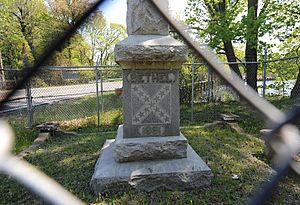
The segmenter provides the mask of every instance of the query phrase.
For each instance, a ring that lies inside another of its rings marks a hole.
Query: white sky
[[[102,10],[107,21],[113,23],[117,23],[121,24],[126,25],[126,22],[127,0],[106,0],[104,4],[100,9],[101,10]],[[177,13],[179,13],[183,14],[184,10],[185,9],[187,4],[187,0],[169,0],[170,9]]]

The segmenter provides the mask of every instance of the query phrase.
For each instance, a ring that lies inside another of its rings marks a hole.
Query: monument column
[[[128,38],[119,43],[115,47],[116,62],[121,65],[123,72],[123,112],[124,124],[119,126],[118,133],[115,140],[108,140],[102,149],[102,154],[98,160],[92,180],[91,185],[95,193],[116,190],[121,190],[120,185],[128,186],[145,191],[152,191],[157,189],[184,190],[209,185],[212,174],[209,168],[187,143],[187,139],[179,131],[180,119],[179,94],[179,70],[187,58],[187,47],[182,43],[169,36],[169,26],[149,0],[127,0],[127,28]]]
[[[181,158],[186,157],[187,141],[179,132],[179,120],[180,116],[179,103],[179,70],[187,57],[187,47],[182,43],[169,36],[169,27],[167,23],[148,0],[128,0],[127,6],[127,28],[128,38],[116,45],[115,50],[116,62],[122,66],[123,72],[123,111],[124,125],[119,128],[114,155],[117,161],[130,161],[152,159]],[[136,138],[131,141],[130,138]]]

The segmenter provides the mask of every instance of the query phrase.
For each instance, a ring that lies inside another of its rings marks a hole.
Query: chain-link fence
[[[180,34],[205,62],[216,73],[226,82],[244,99],[258,111],[269,123],[271,130],[266,136],[266,141],[274,148],[276,156],[281,160],[281,165],[277,170],[276,175],[267,182],[260,193],[256,194],[250,204],[262,204],[270,194],[272,189],[277,185],[279,181],[287,172],[290,168],[300,175],[299,166],[292,159],[299,150],[299,133],[298,128],[291,124],[297,120],[300,114],[300,109],[296,106],[287,114],[283,113],[262,98],[256,95],[255,91],[244,85],[244,82],[238,77],[225,71],[219,60],[205,46],[195,43],[192,36],[188,34],[178,22],[173,21],[168,12],[161,4],[162,1],[152,0],[154,4],[176,31]],[[84,79],[79,79],[82,71],[74,70],[70,71],[56,70],[49,70],[49,72],[55,72],[53,79],[46,76],[44,77],[34,77],[32,81],[25,86],[25,83],[33,74],[47,59],[53,52],[59,48],[62,43],[69,39],[74,32],[84,21],[99,5],[102,1],[98,1],[94,6],[84,13],[74,26],[70,27],[63,36],[43,53],[34,66],[25,73],[24,77],[20,80],[11,79],[11,82],[16,81],[12,91],[4,92],[1,102],[1,110],[5,111],[9,105],[9,109],[14,109],[11,101],[24,103],[23,99],[27,100],[26,107],[30,117],[36,113],[45,113],[52,119],[62,120],[54,115],[53,110],[58,110],[59,113],[67,111],[69,120],[73,118],[67,109],[74,106],[78,106],[76,102],[72,105],[53,107],[48,111],[36,109],[42,107],[53,106],[50,104],[59,104],[66,100],[72,100],[75,98],[89,98],[95,90],[88,88],[90,84],[94,85],[97,93],[98,85],[98,75],[89,75]],[[1,171],[16,178],[19,181],[25,184],[36,193],[43,197],[47,201],[54,204],[82,204],[76,198],[54,182],[25,162],[14,158],[9,152],[12,145],[12,138],[13,134],[6,122],[0,125],[1,133],[5,136],[0,138],[0,167]],[[206,89],[202,87],[200,77],[198,81],[192,74],[191,83],[191,101],[194,102],[195,92],[195,87],[199,87],[199,91],[206,90],[213,91],[210,87],[217,84],[211,79],[211,73],[208,69],[208,75]],[[104,91],[105,84],[103,79],[105,75],[101,68],[99,73],[101,85],[100,91]],[[191,66],[193,75],[197,66]],[[97,73],[97,69],[85,72]],[[4,84],[5,89],[9,89],[10,85]],[[279,138],[273,135],[277,133],[281,134]],[[71,90],[77,90],[71,96]],[[89,107],[93,104],[88,104],[82,107]],[[209,93],[205,92],[207,97],[212,95]],[[74,108],[80,113],[79,107]],[[114,91],[114,89],[107,89],[107,91]],[[82,84],[87,86],[80,88]],[[31,122],[35,121],[34,116]],[[75,86],[77,81],[79,85]],[[94,112],[92,108],[90,113]],[[20,95],[20,99],[16,98]]]
[[[195,63],[193,62],[189,64],[184,64],[184,66],[181,70],[180,87],[180,102],[190,104],[191,110],[190,119],[193,120],[194,110],[194,103],[201,103],[235,101],[239,101],[239,97],[229,85],[222,80],[209,68],[203,63]],[[261,62],[243,62],[233,63],[223,62],[222,64],[229,69],[229,66],[233,64],[237,65],[242,74],[242,77],[246,84],[245,64],[258,64],[259,68],[257,79],[257,91],[260,96],[271,99],[275,97],[276,98],[290,97],[292,94],[300,96],[295,93],[300,92],[300,89],[295,86],[297,77],[297,72],[299,69],[298,62],[299,56],[295,56],[277,59],[267,59],[265,55],[265,60]]]
[[[56,67],[44,67],[40,75],[35,76],[24,88],[19,90],[9,101],[1,112],[2,116],[10,117],[17,116],[22,117],[27,123],[23,125],[30,128],[40,123],[58,121],[62,124],[66,124],[70,121],[75,121],[78,119],[87,119],[91,121],[99,127],[101,123],[107,124],[104,114],[106,108],[112,104],[120,106],[120,102],[116,102],[116,99],[112,99],[112,93],[118,95],[122,86],[122,74],[121,69],[117,66],[79,66],[66,67],[58,66]],[[6,78],[6,83],[3,83],[3,89],[1,89],[3,93],[14,85],[15,79]],[[17,76],[15,73],[10,76]],[[15,69],[13,72],[17,72]],[[9,69],[7,72],[10,73]]]
[[[115,97],[120,95],[122,91],[122,69],[118,66],[113,66],[103,65],[101,66],[60,66],[44,67],[42,73],[36,76],[13,96],[0,113],[5,116],[14,115],[22,115],[27,122],[24,126],[31,127],[40,123],[58,121],[63,124],[67,124],[78,119],[85,119],[87,123],[95,124],[99,127],[107,127],[111,126],[112,121],[104,114],[112,108],[121,109],[121,97]],[[218,101],[233,101],[238,100],[237,94],[203,63],[197,63],[193,62],[182,67],[180,78],[180,102],[190,105],[191,110],[190,119],[193,119],[195,103],[206,103]],[[296,82],[296,75],[286,71],[288,66],[293,66],[298,69],[297,64],[298,56],[281,59],[266,60],[266,62],[255,62],[267,71],[258,75],[258,93],[262,96],[290,96],[293,88]],[[22,74],[20,70],[10,69],[5,69],[1,83],[2,93],[12,88],[15,84]],[[242,72],[245,65],[250,62],[242,62],[237,64]],[[113,124],[116,125],[121,121],[121,119]],[[223,63],[228,66],[232,63]],[[242,75],[244,79],[246,75]]]

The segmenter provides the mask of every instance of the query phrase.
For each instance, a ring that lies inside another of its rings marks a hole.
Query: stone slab
[[[117,162],[123,162],[144,160],[159,159],[184,158],[186,157],[187,149],[187,140],[181,133],[179,136],[159,137],[154,137],[132,138],[123,138],[123,127],[124,126],[120,125],[118,131],[115,144],[114,153],[114,157]]]
[[[110,192],[128,191],[129,189],[133,188],[138,191],[144,191],[149,192],[159,190],[181,190],[181,191],[210,186],[211,182],[211,179],[213,175],[211,170],[189,145],[187,149],[187,158],[166,160],[143,161],[120,163],[116,162],[113,157],[113,149],[115,140],[107,140],[104,145],[101,151],[101,154],[96,164],[94,173],[91,180],[90,185],[95,194]]]
[[[127,3],[127,20],[126,18],[127,26],[127,32],[129,35],[136,34],[145,35],[145,34],[168,35],[169,33],[169,28],[168,24],[160,14],[151,2],[147,0],[128,0]],[[164,0],[165,5],[164,6],[168,7],[168,1]]]
[[[116,45],[114,51],[117,64],[118,62],[122,67],[124,69],[180,69],[182,64],[186,61],[187,57],[187,49],[186,45],[181,42],[176,40],[170,36],[148,35],[131,35]]]
[[[180,136],[179,126],[180,122],[179,97],[179,70],[123,70],[123,89],[124,93],[123,98],[124,135],[124,138],[150,137],[173,136]]]

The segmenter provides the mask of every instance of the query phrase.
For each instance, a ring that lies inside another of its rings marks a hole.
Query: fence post
[[[104,102],[103,97],[103,74],[101,64],[100,66],[100,80],[101,84],[100,85],[101,99],[101,111],[103,114],[103,105],[104,107],[103,102]]]
[[[97,123],[98,129],[99,131],[101,121],[100,120],[100,114],[99,99],[99,95],[98,80],[99,82],[98,73],[98,69],[99,63],[97,59],[95,70],[96,87],[96,91],[97,103]]]
[[[1,78],[0,76],[1,84],[1,89],[6,89],[5,76],[5,71],[3,65],[2,54],[0,50],[0,67],[1,71],[0,74]]]
[[[192,88],[191,97],[191,120],[193,123],[194,119],[194,77],[195,69],[194,58],[192,61],[192,86],[191,90]]]
[[[206,94],[207,102],[209,103],[211,99],[211,91],[212,87],[211,83],[212,79],[212,74],[211,69],[208,65],[208,78],[207,87]]]
[[[31,85],[30,81],[28,81],[28,82],[25,89],[26,95],[27,106],[28,118],[28,125],[27,127],[31,129],[32,127],[33,117],[32,104],[32,100]]]
[[[267,48],[264,48],[264,57],[263,72],[263,91],[262,89],[263,93],[263,97],[265,98],[266,92],[266,77],[267,61]]]

